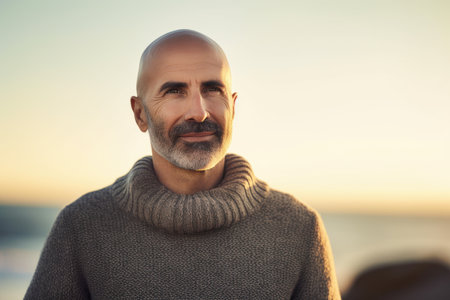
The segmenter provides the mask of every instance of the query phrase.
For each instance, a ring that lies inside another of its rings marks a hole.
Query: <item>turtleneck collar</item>
[[[174,193],[161,184],[157,178],[153,166],[152,158],[148,156],[137,161],[128,174],[116,180],[112,187],[112,195],[122,209],[153,226],[160,228],[172,233],[178,233],[191,234],[233,225],[256,211],[269,192],[268,185],[254,177],[250,164],[243,158],[234,154],[227,154],[225,162],[224,176],[220,184],[214,188],[188,195]]]

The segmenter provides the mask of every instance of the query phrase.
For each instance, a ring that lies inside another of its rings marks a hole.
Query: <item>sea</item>
[[[428,216],[378,215],[347,213],[323,213],[321,215],[329,236],[333,252],[338,280],[341,290],[345,291],[359,272],[376,265],[404,261],[431,259],[439,259],[446,263],[450,263],[450,216],[432,217]],[[47,236],[55,219],[61,207],[0,205],[0,300],[22,299],[31,279]]]

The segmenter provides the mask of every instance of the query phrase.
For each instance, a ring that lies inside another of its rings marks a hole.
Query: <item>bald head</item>
[[[165,62],[165,65],[175,65],[181,62],[176,60],[179,58],[179,54],[183,54],[185,58],[193,58],[191,63],[195,63],[195,58],[201,58],[206,52],[215,59],[214,64],[221,65],[228,74],[230,82],[231,78],[228,62],[224,52],[218,44],[210,38],[205,35],[195,31],[183,29],[170,32],[154,40],[144,51],[141,57],[136,87],[138,97],[143,97],[148,87],[148,83],[153,74],[156,73],[158,66],[161,61]],[[183,63],[189,64],[190,62],[185,60]]]

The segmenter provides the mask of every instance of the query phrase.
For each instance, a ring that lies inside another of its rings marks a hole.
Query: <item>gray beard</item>
[[[190,170],[206,170],[215,166],[225,156],[229,143],[230,138],[224,136],[222,129],[215,123],[209,120],[202,123],[198,123],[190,121],[174,126],[170,131],[168,139],[164,135],[165,129],[162,123],[153,122],[146,107],[144,106],[148,121],[149,126],[148,130],[153,150],[168,161],[177,167]],[[214,129],[216,135],[212,141],[197,142],[189,143],[182,141],[178,138],[180,134],[194,131],[199,132]],[[226,143],[224,144],[224,137]]]

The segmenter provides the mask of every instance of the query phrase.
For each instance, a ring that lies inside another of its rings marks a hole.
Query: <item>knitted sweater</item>
[[[151,157],[146,157],[138,161],[128,173],[106,188],[85,195],[61,211],[47,240],[25,299],[313,299],[340,299],[328,239],[321,221],[317,213],[296,200],[291,196],[271,189],[263,182],[255,178],[249,164],[240,156],[228,154],[226,158],[224,178],[218,187],[190,195],[175,194],[158,181],[154,171]]]

